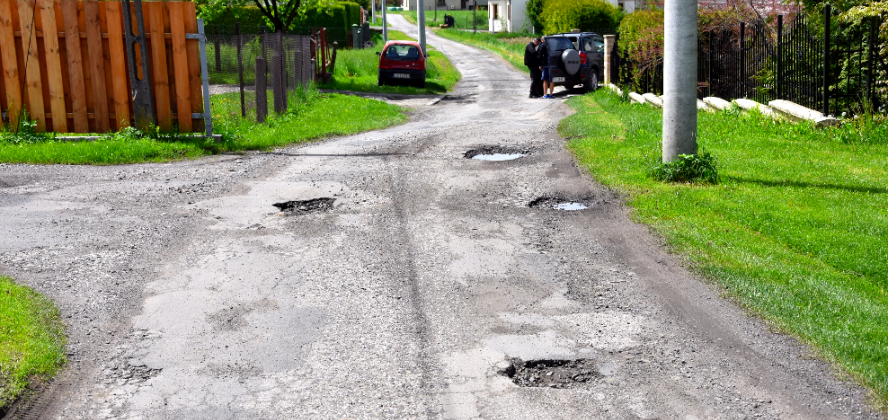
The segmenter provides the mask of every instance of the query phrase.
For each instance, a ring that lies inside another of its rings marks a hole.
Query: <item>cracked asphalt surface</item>
[[[464,77],[453,93],[436,104],[416,107],[406,125],[269,152],[172,163],[105,167],[0,165],[0,271],[55,299],[70,330],[70,366],[25,414],[38,419],[279,419],[312,418],[568,419],[587,418],[618,419],[882,418],[866,404],[867,391],[841,379],[806,347],[753,319],[681,267],[643,227],[631,223],[620,200],[576,167],[556,131],[557,122],[572,111],[559,100],[527,100],[527,78],[497,57],[429,34],[428,42],[450,57]],[[529,152],[517,160],[494,162],[466,159],[465,151],[498,145]],[[552,375],[536,364],[523,370],[519,386],[505,374],[515,357],[524,361],[576,359]],[[282,213],[274,203],[334,197],[332,208],[301,214]],[[529,204],[542,198],[584,202],[587,210],[565,211]],[[400,16],[392,16],[396,28],[411,32]]]

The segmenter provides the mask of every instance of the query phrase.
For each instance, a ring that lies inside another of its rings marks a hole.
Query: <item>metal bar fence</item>
[[[715,96],[727,99],[750,98],[765,103],[775,99],[786,99],[827,114],[846,112],[860,113],[866,107],[883,112],[888,104],[888,68],[884,51],[880,53],[877,39],[880,20],[873,17],[857,27],[834,23],[831,8],[826,6],[822,22],[813,22],[802,13],[797,13],[786,23],[783,15],[777,16],[776,25],[770,25],[761,19],[751,22],[742,22],[734,28],[725,28],[702,33],[698,40],[698,97]],[[662,59],[656,62],[648,56],[645,63],[637,63],[627,56],[624,43],[620,42],[618,35],[611,58],[612,80],[622,88],[642,92],[662,93]]]

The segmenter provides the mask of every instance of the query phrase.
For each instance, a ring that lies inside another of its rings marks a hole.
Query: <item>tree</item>
[[[301,3],[301,0],[249,0],[256,6],[269,21],[274,26],[275,32],[282,32],[286,31],[298,16]]]
[[[531,25],[535,32],[543,29],[542,21],[540,20],[540,16],[543,10],[543,0],[528,0],[526,4],[526,16]]]
[[[609,31],[616,28],[623,16],[621,10],[604,0],[545,0],[542,12],[538,18],[542,22],[544,31],[548,33],[568,32],[575,28],[586,31]]]

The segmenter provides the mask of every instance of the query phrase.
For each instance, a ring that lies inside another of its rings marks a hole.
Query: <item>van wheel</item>
[[[382,78],[380,78],[382,77],[378,78],[378,86],[383,86],[385,84]]]
[[[597,70],[594,68],[587,82],[584,87],[587,93],[593,92],[598,88],[598,83]]]

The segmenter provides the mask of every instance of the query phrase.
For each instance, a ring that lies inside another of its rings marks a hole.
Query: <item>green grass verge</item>
[[[354,50],[342,50],[338,52],[333,78],[330,82],[320,84],[320,88],[366,92],[398,93],[405,94],[425,94],[442,93],[452,90],[454,85],[460,80],[461,75],[444,55],[430,47],[428,48],[429,56],[427,63],[427,75],[425,88],[418,88],[410,86],[377,86],[379,56],[375,54],[382,51],[383,43],[380,35],[376,34],[373,39],[375,44],[373,48]],[[389,40],[413,40],[400,31],[388,31]]]
[[[382,128],[403,122],[406,118],[402,108],[374,100],[339,94],[319,94],[315,88],[289,94],[289,110],[286,114],[270,116],[266,124],[256,124],[255,113],[241,119],[239,94],[235,92],[212,96],[212,107],[215,131],[225,136],[222,142],[184,136],[147,134],[132,130],[110,135],[95,141],[56,141],[49,135],[38,140],[19,142],[12,136],[0,136],[0,162],[39,164],[119,164],[145,162],[157,162],[199,157],[214,154],[252,150],[262,150],[332,136],[345,135]],[[255,94],[246,92],[247,103],[255,103]],[[269,109],[273,109],[271,92],[268,93]]]
[[[517,69],[529,74],[529,70],[524,64],[524,53],[526,45],[529,43],[534,35],[527,33],[498,33],[494,34],[480,31],[476,33],[472,32],[452,29],[441,29],[434,32],[439,36],[454,41],[474,46],[494,53],[500,56],[509,62]]]
[[[454,16],[455,29],[473,29],[473,12],[468,10],[447,10],[441,9],[437,11],[437,21],[435,18],[435,10],[425,12],[426,26],[432,28],[437,28],[444,23],[444,14]],[[480,9],[474,17],[474,21],[479,31],[487,31],[489,25],[488,18],[488,11]],[[417,24],[417,11],[397,11],[392,13],[400,14],[411,24]]]
[[[0,275],[0,414],[25,391],[30,382],[45,380],[53,376],[66,363],[65,352],[66,339],[63,326],[58,311],[52,302],[29,288],[15,284],[10,278]]]
[[[649,107],[624,103],[613,93],[601,90],[593,95],[571,98],[566,102],[578,112],[562,121],[559,128],[573,154],[601,183],[624,194],[635,218],[665,237],[672,251],[682,256],[692,268],[724,289],[724,293],[777,327],[813,345],[824,358],[842,367],[874,390],[882,404],[888,399],[888,223],[888,124],[848,124],[836,129],[817,129],[810,124],[775,122],[761,115],[699,114],[699,143],[719,160],[719,185],[660,183],[648,177],[648,169],[660,155],[662,112]],[[847,143],[837,139],[856,139]]]

